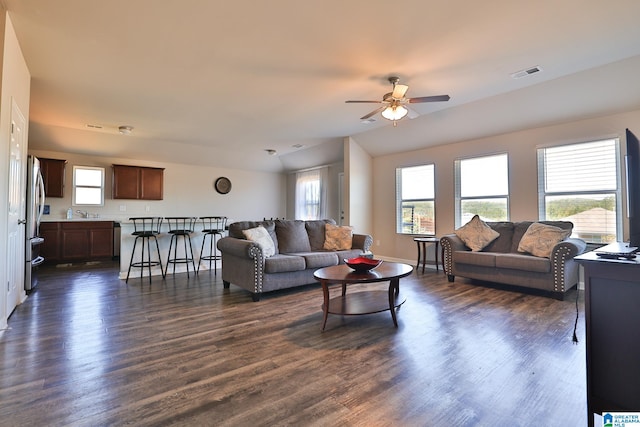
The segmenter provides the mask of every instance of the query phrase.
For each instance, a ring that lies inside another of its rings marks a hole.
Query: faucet
[[[76,212],[82,216],[84,218],[88,218],[88,214],[89,215],[87,211],[85,211],[77,210]]]

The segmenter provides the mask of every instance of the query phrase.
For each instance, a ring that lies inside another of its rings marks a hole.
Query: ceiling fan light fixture
[[[392,105],[383,110],[381,114],[384,118],[392,121],[396,121],[401,119],[407,115],[408,111],[404,106],[400,105]]]

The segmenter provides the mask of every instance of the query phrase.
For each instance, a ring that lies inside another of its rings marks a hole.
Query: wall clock
[[[226,194],[230,192],[232,186],[231,182],[228,178],[224,177],[220,177],[216,179],[214,186],[217,192],[221,194]]]

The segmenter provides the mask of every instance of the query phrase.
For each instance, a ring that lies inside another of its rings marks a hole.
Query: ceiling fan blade
[[[395,99],[399,99],[397,100],[404,98],[405,95],[408,89],[408,85],[404,85],[396,84],[393,89],[392,96]]]
[[[366,120],[378,113],[385,109],[386,107],[387,106],[382,106],[360,118],[360,120]]]
[[[357,100],[348,100],[344,102],[347,103],[381,103],[384,101],[375,101]]]
[[[431,96],[412,98],[408,99],[409,104],[410,103],[415,103],[432,102],[436,102],[447,101],[451,98],[450,97],[449,95],[440,95],[438,96]]]

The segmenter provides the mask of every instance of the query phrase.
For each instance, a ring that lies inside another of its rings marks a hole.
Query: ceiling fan
[[[406,104],[430,102],[436,102],[449,101],[450,95],[443,95],[408,98],[405,96],[409,86],[399,84],[399,77],[392,76],[387,79],[393,86],[392,92],[386,93],[380,101],[352,100],[344,101],[347,103],[379,103],[383,105],[362,117],[361,120],[366,120],[380,112],[384,118],[393,121],[395,127],[397,122],[408,114],[410,118],[414,118],[418,116],[416,112],[406,107]]]

